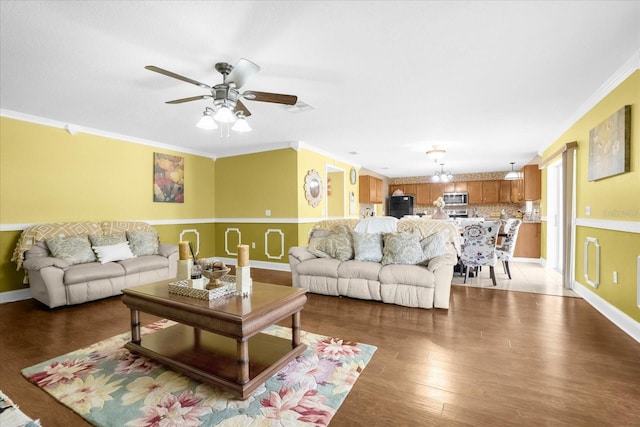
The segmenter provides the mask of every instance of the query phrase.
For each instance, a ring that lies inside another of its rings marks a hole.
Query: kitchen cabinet
[[[514,192],[515,198],[512,202],[521,202],[527,200],[541,200],[541,172],[537,164],[533,165],[525,165],[520,171],[521,178],[514,182],[517,187]]]
[[[514,253],[514,257],[527,258],[533,258],[538,259],[541,255],[541,223],[531,223],[523,222],[518,231]]]
[[[468,203],[472,205],[475,204],[487,204],[498,203],[500,200],[500,181],[496,180],[491,180],[487,181],[469,181],[466,183],[469,199]]]
[[[368,175],[360,176],[359,191],[359,203],[367,203],[378,204],[382,203],[382,180],[372,176]]]
[[[403,184],[391,184],[390,183],[388,193],[389,191],[389,196],[392,196],[393,194],[396,190],[400,190],[403,191]]]
[[[456,181],[454,184],[454,191],[457,193],[466,192],[468,191],[467,182],[465,181]]]
[[[430,191],[431,203],[443,195],[444,191],[444,184],[442,183],[433,183],[429,184],[430,187]]]
[[[500,180],[499,201],[501,203],[511,203],[512,201],[512,185],[513,181],[503,180],[501,182]]]
[[[405,195],[413,195],[415,199],[415,197],[417,193],[417,184],[403,184],[403,190]]]
[[[415,205],[430,205],[432,202],[431,195],[431,191],[430,184],[426,183],[421,183],[416,185],[416,192]]]

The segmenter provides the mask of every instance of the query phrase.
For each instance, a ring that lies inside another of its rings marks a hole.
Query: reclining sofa
[[[373,217],[364,219],[326,220],[315,224],[310,233],[308,246],[293,246],[288,253],[293,285],[313,293],[379,301],[411,307],[448,309],[453,271],[460,253],[460,235],[456,225],[448,221],[428,219],[398,219],[390,217]]]
[[[142,222],[105,221],[101,222],[86,222],[39,224],[25,229],[18,240],[12,259],[19,269],[25,268],[25,282],[30,285],[32,297],[51,308],[82,303],[121,294],[123,288],[176,277],[177,271],[178,246],[168,244],[160,244],[157,232],[149,224]]]

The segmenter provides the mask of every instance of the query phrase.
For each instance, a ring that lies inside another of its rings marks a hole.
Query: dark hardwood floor
[[[302,328],[308,331],[376,345],[377,351],[332,421],[332,426],[573,426],[640,426],[640,344],[624,333],[582,299],[458,286],[453,286],[450,310],[429,310],[409,308],[375,302],[310,294],[302,314]],[[22,377],[21,369],[129,330],[129,312],[117,296],[101,301],[51,310],[32,300],[0,305],[0,319],[4,326],[0,339],[0,389],[16,402],[27,415],[41,419],[43,426],[86,426],[86,422]],[[291,283],[290,273],[251,269],[254,280],[287,285]],[[143,325],[156,320],[153,316],[142,314]]]

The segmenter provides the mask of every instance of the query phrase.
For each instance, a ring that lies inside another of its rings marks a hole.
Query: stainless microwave
[[[445,192],[443,195],[443,199],[447,207],[448,206],[460,206],[468,204],[468,192]]]

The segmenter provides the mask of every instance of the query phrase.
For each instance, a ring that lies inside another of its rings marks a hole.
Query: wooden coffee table
[[[211,300],[203,300],[169,293],[168,286],[174,279],[124,289],[122,300],[131,310],[132,339],[124,346],[131,351],[158,361],[192,378],[231,392],[243,400],[249,397],[254,390],[289,362],[306,350],[306,345],[300,343],[300,313],[307,299],[304,289],[253,282],[252,293],[248,296],[231,295]],[[179,324],[142,336],[140,332],[140,311],[176,321]],[[291,340],[261,333],[266,327],[275,324],[291,315],[292,335]]]

